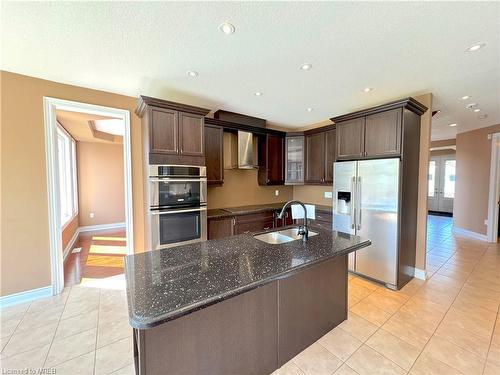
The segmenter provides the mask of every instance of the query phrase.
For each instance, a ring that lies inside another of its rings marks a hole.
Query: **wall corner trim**
[[[414,275],[415,278],[426,281],[426,270],[418,269],[420,268],[415,268]]]
[[[35,300],[52,296],[52,286],[48,286],[12,294],[0,297],[0,307],[6,307],[28,302]]]
[[[64,262],[67,258],[74,245],[78,238],[79,234],[79,228],[77,228],[74,233],[70,240],[66,246],[63,252],[63,260]]]
[[[487,235],[482,234],[475,232],[462,228],[454,226],[453,231],[455,233],[459,235],[462,235],[471,238],[487,242]]]

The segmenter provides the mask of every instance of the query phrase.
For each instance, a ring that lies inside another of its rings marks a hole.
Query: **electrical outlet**
[[[90,218],[94,218],[95,214],[92,212],[89,214]]]
[[[279,190],[275,190],[275,196],[279,196]]]
[[[330,191],[325,191],[324,194],[324,198],[331,199],[332,199],[333,195],[334,194]]]
[[[484,221],[484,225],[488,226],[488,219],[485,219]]]

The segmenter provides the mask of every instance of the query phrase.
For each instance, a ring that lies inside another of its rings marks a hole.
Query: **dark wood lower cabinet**
[[[244,234],[258,231],[267,230],[275,227],[275,221],[274,212],[265,212],[261,213],[253,214],[237,216],[235,218],[234,230],[234,234]]]
[[[225,217],[223,218],[210,218],[208,221],[208,240],[217,239],[228,237],[234,235],[233,224],[233,217]]]
[[[284,279],[278,280],[179,318],[149,329],[138,330],[134,328],[134,350],[136,371],[138,375],[196,374],[239,375],[270,374],[347,318],[347,256],[345,255],[304,269]]]

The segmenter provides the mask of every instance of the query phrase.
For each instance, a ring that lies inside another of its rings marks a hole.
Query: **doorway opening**
[[[454,154],[449,154],[447,155],[431,156],[429,163],[428,184],[428,208],[429,214],[443,216],[453,216],[453,205],[455,196],[456,164],[456,158]]]
[[[133,253],[131,167],[131,144],[129,111],[45,97],[44,101],[45,117],[45,134],[47,161],[47,177],[49,200],[49,216],[50,248],[53,294],[61,293],[63,287],[78,284],[98,287],[119,288],[123,287],[123,265],[124,255]]]

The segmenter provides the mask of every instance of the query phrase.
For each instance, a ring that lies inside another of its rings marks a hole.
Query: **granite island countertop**
[[[125,259],[125,270],[130,325],[137,329],[145,329],[153,327],[266,284],[291,275],[306,267],[346,254],[369,245],[370,241],[354,236],[309,225],[310,229],[319,233],[305,242],[298,240],[282,244],[269,244],[255,239],[252,234],[245,234],[166,249],[129,255]]]

